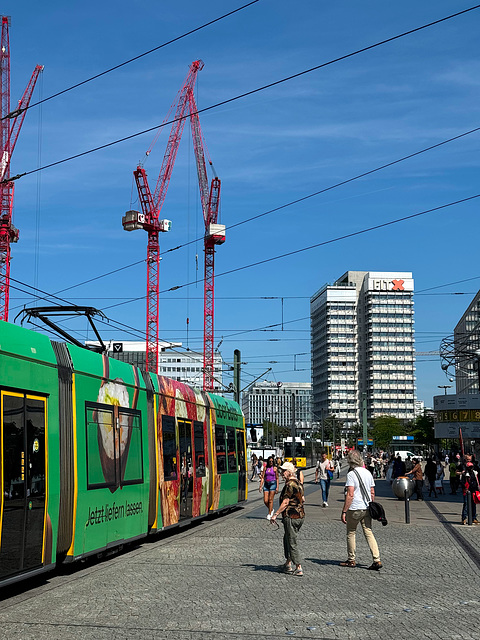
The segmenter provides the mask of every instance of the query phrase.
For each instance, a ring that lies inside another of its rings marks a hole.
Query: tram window
[[[163,451],[164,481],[177,480],[177,452],[175,428],[175,417],[163,415],[162,420]]]
[[[216,425],[215,430],[216,457],[217,474],[223,474],[227,472],[226,459],[226,444],[225,427],[220,425]]]
[[[205,453],[204,438],[204,426],[202,422],[196,421],[194,423],[194,436],[195,458],[195,469],[196,477],[204,477],[206,474]]]
[[[120,461],[126,467],[122,473],[123,478],[121,481],[121,485],[138,484],[143,482],[143,453],[142,442],[141,415],[140,411],[119,408],[120,439],[119,448],[121,454],[124,450],[127,453],[125,461],[122,455]]]
[[[115,446],[114,413],[113,407],[109,405],[86,404],[86,423],[87,489],[93,489],[111,486],[115,486],[117,482],[117,465],[116,460],[117,452]]]
[[[228,461],[228,470],[230,473],[237,472],[236,442],[235,433],[235,429],[232,427],[227,427],[227,439]]]

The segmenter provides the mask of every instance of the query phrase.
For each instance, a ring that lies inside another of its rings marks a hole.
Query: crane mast
[[[37,64],[15,112],[10,113],[10,56],[9,33],[9,17],[2,15],[2,23],[0,53],[0,65],[1,81],[0,86],[1,96],[0,145],[0,247],[0,319],[8,322],[9,304],[10,274],[11,250],[9,245],[18,241],[19,232],[12,223],[14,188],[14,184],[10,177],[10,167],[11,159],[33,92],[39,73],[43,70],[43,66]]]
[[[159,215],[165,199],[182,134],[184,129],[188,104],[188,94],[193,91],[198,71],[204,67],[202,60],[196,60],[190,66],[189,72],[177,96],[175,115],[159,175],[153,196],[148,184],[147,175],[143,166],[139,165],[134,172],[142,212],[128,211],[122,219],[122,223],[125,230],[130,231],[137,229],[145,229],[148,234],[147,257],[147,311],[146,334],[146,365],[148,371],[158,373],[159,306],[159,266],[160,260],[159,233],[170,230],[172,224],[167,220],[159,220]]]
[[[205,226],[204,245],[204,336],[203,347],[203,390],[212,392],[214,388],[214,279],[215,245],[225,242],[225,226],[217,223],[219,210],[221,182],[216,175],[212,180],[210,190],[208,192],[208,183],[202,135],[196,102],[192,90],[189,94],[189,104],[192,135],[196,161],[201,200]]]

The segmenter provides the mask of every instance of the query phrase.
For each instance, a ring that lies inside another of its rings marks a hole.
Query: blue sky
[[[216,274],[477,194],[478,189],[479,132],[353,183],[232,229],[228,227],[480,125],[480,63],[478,57],[479,9],[438,25],[200,115],[204,135],[222,186],[221,222],[227,226],[227,242],[217,250]],[[201,109],[471,6],[457,1],[387,3],[379,0],[341,2],[261,0],[257,4],[101,78],[29,111],[12,162],[12,174],[31,170],[162,123],[193,60],[201,58],[206,65],[197,78],[197,102]],[[309,297],[326,282],[332,282],[347,270],[414,272],[417,351],[437,351],[441,337],[449,335],[480,285],[476,243],[479,202],[475,200],[366,234],[217,278],[215,332],[225,360],[231,363],[236,347],[242,351],[244,386],[271,366],[267,379],[282,381],[310,381]],[[136,204],[132,173],[153,139],[152,133],[20,179],[16,184],[14,219],[21,241],[12,247],[12,278],[52,293],[145,258],[147,237],[144,232],[125,233],[121,225],[122,214]],[[2,2],[1,12],[10,16],[12,107],[20,97],[36,63],[46,66],[33,98],[43,98],[139,54],[242,5],[240,1],[183,2],[179,8],[171,3],[120,1],[64,3],[51,0],[40,8],[37,2]],[[160,337],[201,349],[203,332],[203,241],[164,255],[161,266],[161,290],[199,280],[197,284],[161,296]],[[190,132],[186,127],[161,216],[173,221],[172,231],[160,237],[163,251],[202,237],[203,227]],[[111,318],[143,331],[145,324],[145,300],[108,308],[145,295],[146,268],[142,264],[60,294],[73,303],[97,306]],[[418,396],[429,406],[439,384],[448,384],[436,355],[417,359]],[[145,166],[153,186],[159,172],[168,134],[164,131]],[[33,298],[11,288],[11,318]],[[136,339],[109,326],[102,328],[104,339]],[[428,291],[423,290],[478,276],[478,280]],[[85,339],[85,322],[68,325]],[[280,325],[273,331],[257,330],[273,324]]]

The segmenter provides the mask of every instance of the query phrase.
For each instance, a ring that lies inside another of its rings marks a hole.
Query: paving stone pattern
[[[334,481],[328,508],[321,508],[321,494],[311,472],[306,473],[306,521],[299,535],[305,575],[302,579],[281,573],[283,529],[269,524],[257,484],[252,483],[247,508],[180,531],[177,535],[155,540],[107,561],[87,566],[67,575],[58,575],[35,583],[32,588],[10,590],[0,603],[0,639],[5,640],[59,640],[148,639],[201,640],[296,637],[301,638],[419,638],[462,640],[478,639],[478,614],[480,603],[480,570],[424,502],[411,503],[411,524],[404,523],[404,503],[392,498],[389,486],[382,480],[376,487],[387,512],[389,526],[374,525],[384,567],[379,573],[365,570],[372,560],[360,528],[357,535],[357,569],[341,568],[338,563],[346,558],[345,527],[340,521],[344,480]],[[474,548],[479,548],[480,526],[460,527],[461,497],[442,497],[434,504]],[[470,587],[452,588],[453,579]]]

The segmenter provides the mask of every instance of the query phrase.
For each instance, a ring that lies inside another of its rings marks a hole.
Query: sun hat
[[[290,471],[291,473],[295,473],[295,469],[294,465],[290,462],[284,462],[280,467],[280,469]]]

